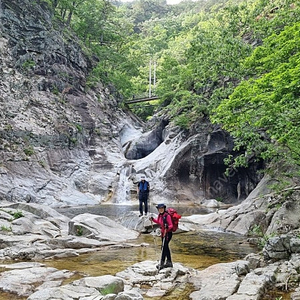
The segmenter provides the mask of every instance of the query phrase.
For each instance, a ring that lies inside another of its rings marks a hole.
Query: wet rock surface
[[[182,299],[216,299],[220,300],[224,299],[237,300],[242,299],[247,300],[262,299],[268,289],[275,284],[284,284],[283,280],[288,276],[291,276],[291,268],[297,268],[297,264],[292,265],[292,261],[288,263],[277,263],[251,269],[251,261],[253,257],[247,259],[229,263],[220,263],[199,271],[194,269],[185,267],[177,262],[172,268],[165,268],[157,272],[155,261],[142,261],[114,275],[109,275],[90,277],[89,276],[63,284],[63,280],[72,276],[72,272],[46,267],[41,264],[33,263],[20,263],[0,266],[10,270],[2,272],[0,279],[0,287],[6,291],[33,299],[46,300],[55,298],[60,299],[128,299],[160,298],[168,295],[168,299],[178,299],[177,290],[188,292]],[[299,260],[299,256],[293,258],[294,263]],[[294,300],[298,292],[294,291]]]
[[[187,298],[202,299],[223,299],[219,287],[226,292],[227,299],[262,299],[263,292],[273,287],[283,290],[289,288],[295,290],[291,297],[295,299],[299,298],[299,246],[300,206],[299,187],[283,198],[272,194],[268,188],[268,179],[257,172],[264,167],[260,162],[250,162],[249,168],[236,169],[228,176],[224,175],[225,167],[223,160],[234,149],[231,137],[205,120],[198,127],[186,132],[165,120],[154,121],[147,127],[130,113],[117,108],[121,98],[113,87],[104,86],[100,83],[92,89],[87,89],[86,79],[95,62],[85,55],[74,36],[65,34],[65,29],[57,20],[45,2],[25,0],[1,0],[0,77],[0,160],[0,201],[0,259],[4,261],[0,278],[0,288],[4,291],[33,299],[49,299],[55,297],[61,299],[139,299],[144,296],[150,297],[165,296],[178,288],[184,290],[188,287]],[[151,231],[151,225],[144,220],[137,220],[135,215],[125,219],[122,234],[116,234],[116,229],[120,230],[120,224],[103,217],[86,215],[70,219],[56,212],[53,208],[80,205],[95,205],[103,202],[126,203],[136,200],[136,186],[141,174],[145,174],[151,185],[151,203],[193,203],[220,208],[215,212],[204,216],[194,215],[182,218],[180,228],[184,231],[206,229],[221,230],[249,236],[257,243],[263,242],[261,255],[248,256],[245,260],[227,264],[219,264],[200,271],[175,264],[173,269],[164,269],[155,275],[155,262],[145,261],[131,267],[115,276],[86,278],[63,284],[73,273],[67,270],[61,270],[34,263],[35,260],[76,256],[113,245],[120,247],[137,236],[137,231]],[[220,198],[226,203],[236,204],[244,200],[241,204],[225,209],[217,203]],[[24,261],[24,263],[5,265],[5,260]]]
[[[74,280],[66,285],[64,280],[71,279],[77,273],[66,269],[58,269],[33,261],[47,259],[66,258],[100,250],[105,246],[108,252],[111,247],[138,247],[128,242],[136,239],[139,233],[135,230],[128,229],[106,217],[84,213],[70,219],[47,207],[37,204],[7,204],[1,206],[0,222],[3,224],[0,236],[1,242],[0,256],[1,260],[0,290],[31,299],[53,299],[53,294],[60,299],[85,299],[91,297],[95,299],[138,299],[163,297],[167,296],[177,298],[178,290],[185,293],[184,299],[224,299],[225,294],[227,299],[263,299],[263,295],[272,288],[283,289],[287,287],[295,289],[294,295],[295,299],[300,278],[299,270],[300,266],[298,248],[295,246],[299,239],[296,235],[292,238],[282,237],[281,244],[296,250],[283,260],[274,254],[272,258],[266,256],[265,252],[281,253],[283,248],[271,239],[265,246],[261,253],[247,255],[244,259],[233,262],[215,264],[203,270],[197,270],[175,262],[173,268],[164,268],[158,272],[156,268],[157,262],[150,260],[142,261],[114,274],[93,277],[81,274],[82,279]],[[200,229],[199,224],[183,220],[181,225],[196,232]],[[149,226],[145,218],[138,218],[144,225]],[[12,259],[20,262],[7,264],[4,261]]]
[[[250,162],[250,168],[236,170],[228,177],[224,177],[225,166],[223,160],[232,150],[233,145],[232,140],[228,135],[205,120],[199,127],[186,132],[175,126],[166,117],[156,118],[145,124],[128,112],[119,108],[119,103],[123,100],[113,87],[99,84],[91,89],[87,87],[87,77],[97,62],[84,53],[77,38],[65,28],[55,16],[46,2],[25,0],[2,0],[0,21],[2,36],[0,40],[1,71],[0,82],[1,105],[0,120],[0,153],[1,163],[0,199],[12,202],[43,203],[55,208],[70,205],[93,205],[108,201],[115,203],[135,200],[136,185],[141,174],[145,174],[150,182],[154,202],[171,202],[184,201],[192,203],[196,201],[214,198],[222,198],[224,202],[235,203],[245,199],[262,177],[256,171],[263,166]]]
[[[58,286],[62,284],[63,280],[67,279],[73,275],[73,273],[67,270],[58,270],[54,268],[44,266],[43,264],[33,263],[18,263],[10,265],[1,265],[0,268],[10,269],[10,270],[2,272],[0,278],[0,289],[4,291],[9,293],[16,294],[19,296],[29,296],[34,293],[37,287],[40,289],[44,288],[48,286]]]
[[[1,228],[0,235],[0,259],[15,259],[24,260],[74,256],[92,250],[94,251],[98,248],[109,245],[121,244],[127,241],[136,239],[139,233],[126,228],[107,217],[88,214],[79,215],[72,220],[60,214],[51,208],[37,204],[9,204],[1,206],[0,223]]]

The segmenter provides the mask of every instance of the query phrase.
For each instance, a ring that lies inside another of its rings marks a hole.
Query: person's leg
[[[172,237],[172,232],[168,232],[167,237],[168,237],[166,241],[166,251],[165,249],[167,261],[165,265],[163,266],[166,267],[173,267],[171,256],[171,254],[169,246],[169,242],[171,241]]]
[[[139,194],[139,206],[140,216],[144,215],[143,214],[143,201],[142,196],[143,195]]]
[[[163,240],[162,245],[162,259],[161,259],[164,264],[166,259],[166,258],[170,257],[170,252],[168,244],[169,244],[169,240],[168,233]]]
[[[148,212],[148,196],[146,193],[144,200],[145,198],[144,202],[144,206],[146,207],[144,207],[145,213],[146,216]]]

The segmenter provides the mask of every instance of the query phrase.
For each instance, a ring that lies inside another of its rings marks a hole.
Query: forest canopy
[[[58,18],[76,33],[89,53],[98,57],[99,61],[89,76],[88,84],[91,88],[99,82],[112,84],[119,93],[125,106],[125,101],[134,97],[145,97],[150,93],[160,98],[152,105],[139,104],[130,108],[145,120],[156,112],[160,112],[188,131],[195,123],[209,120],[229,132],[235,138],[235,149],[240,155],[227,162],[236,166],[245,165],[252,156],[267,161],[279,161],[295,166],[300,165],[300,146],[298,137],[300,132],[299,101],[300,87],[300,4],[294,0],[204,0],[196,1],[186,0],[177,5],[167,5],[166,0],[136,0],[129,2],[97,0],[47,0]]]

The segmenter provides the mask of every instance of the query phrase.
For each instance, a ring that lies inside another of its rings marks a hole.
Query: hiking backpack
[[[172,232],[175,232],[178,228],[179,220],[181,217],[174,208],[169,208],[165,211],[171,216],[172,223],[173,225]],[[166,224],[166,220],[164,217],[164,221]]]
[[[144,183],[141,181],[138,183],[138,187],[141,192],[145,192],[149,193],[149,190],[150,186],[149,182],[145,180]]]

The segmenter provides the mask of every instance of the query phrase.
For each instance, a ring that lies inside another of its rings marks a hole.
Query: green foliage
[[[79,225],[76,225],[75,228],[75,232],[77,236],[82,236],[83,234],[83,227]]]
[[[83,39],[85,43],[91,47],[103,44],[110,43],[114,42],[118,35],[112,31],[113,26],[111,18],[115,11],[114,7],[107,1],[99,1],[91,0],[89,1],[82,1],[74,13],[75,14],[72,22],[72,26],[76,33]]]
[[[12,217],[13,215],[13,220],[23,217],[24,217],[24,215],[22,211],[8,211],[6,212],[4,209],[3,211],[5,212],[11,215]]]
[[[253,236],[256,236],[263,237],[263,233],[260,225],[255,224],[249,231],[249,234]]]
[[[82,125],[77,123],[78,124],[75,124],[76,127],[79,133],[82,133],[83,129]]]
[[[12,231],[12,228],[10,227],[8,227],[4,225],[1,226],[1,231],[5,231],[8,232]]]
[[[43,168],[46,168],[46,162],[42,160],[40,160],[38,161],[39,165]]]
[[[175,118],[175,124],[179,126],[184,129],[188,129],[190,124],[188,117],[189,116],[184,115],[180,115]]]
[[[115,284],[112,284],[108,285],[104,288],[101,289],[100,292],[102,295],[114,294],[116,290],[116,286]]]
[[[299,114],[299,98],[300,78],[299,74],[300,66],[300,49],[299,45],[300,39],[300,22],[294,25],[286,28],[279,34],[274,34],[264,40],[263,45],[255,49],[252,55],[245,60],[244,67],[256,76],[242,82],[230,96],[228,100],[223,101],[215,111],[215,115],[212,118],[213,121],[219,123],[236,138],[235,149],[238,150],[245,149],[248,156],[253,154],[266,160],[273,160],[275,157],[277,160],[292,161],[298,164],[300,163],[300,146],[298,142],[300,133]]]
[[[32,156],[34,154],[34,150],[33,147],[29,146],[31,147],[26,148],[23,150],[26,155],[28,156]]]
[[[23,211],[18,211],[11,213],[14,218],[15,219],[17,219],[25,216],[23,214],[22,212]]]
[[[275,236],[275,234],[268,235],[264,234],[262,229],[260,225],[254,224],[252,228],[249,230],[248,234],[251,236],[258,237],[258,245],[261,250],[266,244],[270,238]]]
[[[253,21],[248,23],[250,25],[249,29],[252,33],[253,37],[261,40],[273,34],[279,34],[283,30],[285,26],[290,26],[296,22],[300,22],[299,5],[293,0],[273,0],[271,1],[267,0],[257,0],[253,1],[252,5],[249,5],[249,16]]]
[[[154,113],[156,106],[150,104],[146,104],[148,105],[138,103],[138,104],[133,105],[131,106],[131,110],[143,120],[145,121],[150,117],[148,116],[152,116]]]
[[[278,0],[218,1],[214,0],[184,1],[178,5],[170,6],[163,0],[137,0],[126,4],[101,0],[50,0],[57,16],[73,29],[88,49],[89,54],[98,57],[98,62],[88,77],[87,86],[92,88],[100,82],[114,87],[122,99],[130,99],[133,95],[137,98],[148,95],[149,85],[149,61],[156,62],[156,82],[151,82],[152,91],[161,98],[157,106],[140,104],[130,107],[133,111],[146,121],[155,111],[160,110],[182,128],[187,129],[204,118],[210,117],[211,121],[221,126],[235,138],[235,152],[241,155],[227,158],[228,166],[246,166],[249,160],[254,157],[273,163],[272,167],[276,170],[276,160],[284,167],[288,175],[290,165],[300,165],[300,148],[298,137],[300,133],[299,114],[299,63],[300,59],[299,42],[300,5],[293,0]],[[33,67],[28,62],[25,67]]]
[[[31,69],[35,66],[35,62],[32,60],[26,60],[22,65],[22,69],[25,71],[27,71]]]

